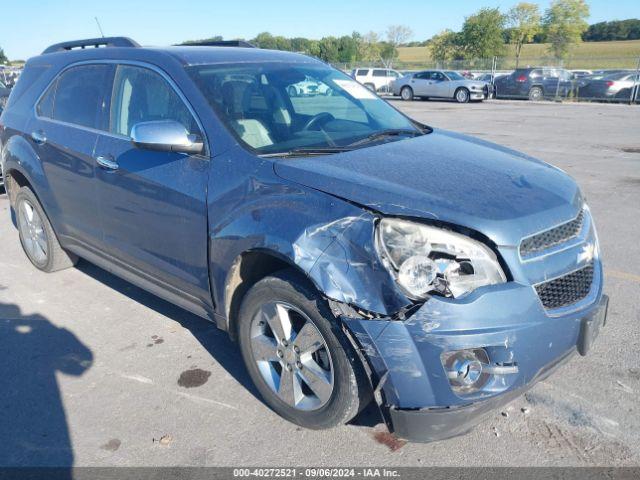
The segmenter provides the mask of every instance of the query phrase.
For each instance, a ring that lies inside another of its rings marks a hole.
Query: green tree
[[[257,47],[265,49],[277,49],[277,43],[276,39],[273,35],[268,32],[263,32],[258,34],[255,38],[250,41]]]
[[[458,35],[457,33],[450,30],[445,30],[429,39],[428,48],[432,59],[439,61],[448,61],[454,59],[459,54]]]
[[[525,2],[521,2],[509,10],[506,16],[507,25],[510,27],[508,36],[509,42],[515,45],[515,50],[516,62],[515,67],[518,68],[522,47],[526,43],[530,43],[536,34],[540,32],[541,28],[541,18],[538,5]]]
[[[543,20],[543,24],[550,50],[556,58],[562,59],[566,57],[572,45],[581,42],[582,35],[588,28],[588,24],[586,20],[589,16],[589,7],[584,0],[554,0],[546,11]]]
[[[378,61],[380,57],[380,41],[377,33],[371,31],[366,34],[360,37],[360,40],[358,44],[358,56],[359,60],[366,61]]]
[[[383,41],[378,44],[380,59],[386,68],[392,68],[394,60],[398,57],[398,50],[394,45],[387,41]]]
[[[487,58],[504,54],[504,42],[502,34],[506,19],[504,15],[500,12],[498,8],[482,8],[477,13],[466,18],[460,33],[460,44],[466,57],[473,58]]]
[[[2,48],[0,48],[0,64],[3,64],[8,63],[8,59],[5,54]]]
[[[319,42],[319,57],[326,62],[331,63],[335,63],[339,61],[339,41],[336,37],[331,36],[327,37],[323,37]]]
[[[353,36],[349,36],[345,35],[338,39],[338,51],[339,49],[338,58],[339,62],[349,64],[355,61],[357,57],[358,48],[357,43]]]

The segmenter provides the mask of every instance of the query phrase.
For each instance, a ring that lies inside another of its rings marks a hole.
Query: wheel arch
[[[242,300],[251,287],[264,278],[277,272],[286,269],[294,270],[308,280],[309,284],[319,292],[322,292],[303,269],[289,258],[277,251],[261,248],[256,248],[244,252],[236,257],[227,275],[224,292],[224,304],[225,324],[219,326],[226,330],[234,341],[237,339],[238,316]]]
[[[29,186],[41,203],[41,197],[43,186],[46,182],[44,171],[39,157],[31,145],[22,137],[18,135],[14,135],[7,141],[2,150],[3,160],[3,173],[5,177],[5,182],[8,187],[9,198],[12,203],[17,192],[15,188],[11,189],[14,185],[20,187]]]

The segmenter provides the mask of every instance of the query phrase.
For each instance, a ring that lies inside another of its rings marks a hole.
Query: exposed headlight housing
[[[458,298],[482,286],[506,282],[506,277],[494,253],[484,244],[466,236],[444,229],[399,219],[386,218],[379,222],[376,234],[377,238],[376,245],[383,263],[409,298],[416,300],[423,300],[430,294]]]

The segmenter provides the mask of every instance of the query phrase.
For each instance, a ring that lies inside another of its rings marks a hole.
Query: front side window
[[[53,111],[53,119],[90,128],[100,129],[104,105],[103,104],[110,80],[110,65],[85,65],[70,68],[58,78]]]
[[[401,130],[408,135],[416,135],[421,133],[410,120],[356,81],[341,72],[323,64],[302,63],[263,62],[252,64],[222,64],[189,66],[187,70],[220,119],[235,136],[246,146],[260,154],[287,152],[298,149],[347,147],[377,132],[388,130]],[[396,139],[406,138],[401,135]]]
[[[179,96],[163,77],[152,70],[141,67],[125,65],[119,65],[117,69],[114,81],[111,100],[110,119],[110,132],[129,137],[132,127],[138,123],[160,120],[173,120],[182,124],[189,133],[200,134],[196,121],[190,111]]]

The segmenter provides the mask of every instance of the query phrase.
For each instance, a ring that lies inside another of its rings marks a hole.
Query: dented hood
[[[486,235],[499,245],[516,245],[521,238],[574,217],[582,204],[579,189],[573,180],[559,169],[515,151],[478,139],[440,130],[435,130],[430,134],[333,155],[283,159],[278,160],[273,168],[280,177],[350,201],[387,215],[434,219],[471,228]]]

